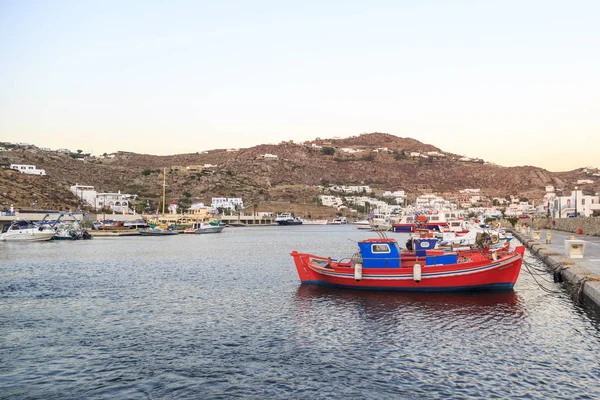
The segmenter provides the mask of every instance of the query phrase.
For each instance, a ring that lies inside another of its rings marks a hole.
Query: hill
[[[163,177],[163,168],[167,168],[167,201],[210,203],[211,197],[242,197],[246,205],[262,210],[281,211],[292,208],[291,204],[314,204],[320,189],[316,186],[339,185],[368,185],[377,190],[404,190],[413,198],[417,195],[430,192],[451,194],[466,188],[479,188],[490,198],[512,195],[534,199],[542,199],[547,184],[570,192],[577,180],[588,178],[583,170],[554,173],[534,166],[504,167],[487,163],[483,160],[471,160],[410,138],[404,138],[382,133],[371,133],[343,139],[318,139],[300,144],[286,142],[276,145],[260,145],[243,149],[217,149],[206,152],[165,156],[120,152],[111,157],[98,158],[64,154],[31,146],[4,145],[12,150],[0,152],[0,165],[6,168],[0,171],[0,192],[8,203],[20,208],[32,208],[36,198],[39,208],[60,209],[76,208],[77,200],[68,190],[75,183],[94,186],[100,191],[139,194],[138,209],[161,202]],[[35,165],[46,170],[48,176],[29,176],[5,169],[12,163]],[[582,189],[592,192],[598,192],[598,184],[589,184]]]

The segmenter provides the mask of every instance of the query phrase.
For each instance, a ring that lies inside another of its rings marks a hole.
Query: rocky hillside
[[[467,160],[431,145],[409,138],[402,138],[380,132],[343,139],[318,139],[303,144],[283,143],[276,145],[261,145],[244,149],[222,149],[199,153],[164,156],[119,152],[112,158],[87,157],[78,159],[70,155],[40,149],[33,146],[25,147],[3,144],[13,150],[0,152],[0,165],[6,169],[11,163],[32,164],[47,171],[47,176],[30,176],[4,169],[0,171],[0,192],[9,204],[22,208],[32,208],[36,199],[40,208],[65,209],[76,207],[78,201],[67,189],[75,183],[95,186],[99,191],[139,194],[139,207],[160,202],[162,195],[163,169],[166,168],[167,201],[198,202],[210,203],[211,197],[242,197],[247,205],[273,211],[285,209],[287,202],[299,204],[314,204],[320,185],[367,185],[380,190],[404,190],[412,196],[427,192],[450,193],[466,188],[480,188],[489,196],[519,195],[534,199],[543,197],[545,186],[550,185],[571,190],[577,179],[590,178],[581,170],[556,173],[530,166],[508,168],[487,163],[482,160]],[[600,187],[594,184],[582,188],[596,193]],[[192,172],[186,171],[186,167],[210,165]]]

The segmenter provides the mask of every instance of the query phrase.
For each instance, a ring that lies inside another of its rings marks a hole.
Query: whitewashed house
[[[224,209],[235,210],[240,210],[244,208],[243,200],[240,198],[212,198],[211,203],[211,208],[216,209],[220,208]]]
[[[340,197],[329,195],[320,195],[319,198],[323,206],[336,207],[340,207],[343,203],[342,199]]]
[[[19,164],[10,164],[10,169],[16,170],[20,172],[20,173],[36,175],[46,175],[46,173],[44,169],[38,169],[35,165]]]

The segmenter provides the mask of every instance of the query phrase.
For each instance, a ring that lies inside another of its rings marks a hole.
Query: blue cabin
[[[439,239],[433,238],[414,238],[413,241],[413,250],[417,256],[425,256],[427,250],[432,250],[436,248]]]
[[[363,268],[400,268],[400,249],[395,239],[369,239],[358,242],[359,249],[363,260]]]

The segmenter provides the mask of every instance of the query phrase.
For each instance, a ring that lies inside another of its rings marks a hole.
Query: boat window
[[[430,221],[438,221],[439,219],[439,217],[437,216],[431,216],[430,219]]]
[[[390,253],[390,249],[388,245],[389,244],[373,244],[372,247],[372,253]]]

